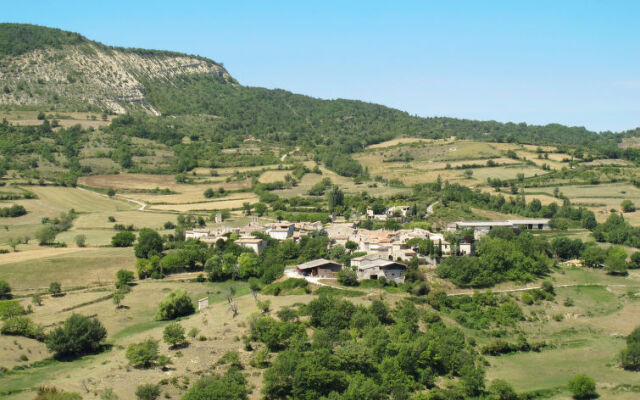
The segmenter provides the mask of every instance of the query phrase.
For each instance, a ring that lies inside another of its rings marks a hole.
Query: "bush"
[[[345,286],[357,286],[358,284],[357,275],[356,271],[349,267],[346,267],[339,271],[337,275],[337,279],[339,283]]]
[[[246,400],[248,396],[246,379],[237,368],[229,367],[226,373],[222,376],[216,374],[203,377],[195,383],[191,389],[184,395],[183,400]]]
[[[7,300],[12,298],[11,288],[8,282],[4,280],[0,280],[0,300]]]
[[[192,301],[187,292],[183,289],[177,289],[168,295],[159,305],[155,318],[158,320],[171,320],[183,316],[189,315],[195,312],[195,308]]]
[[[42,325],[34,323],[32,320],[24,316],[14,316],[5,321],[0,331],[3,335],[8,335],[23,336],[41,341],[45,339],[44,329]]]
[[[164,328],[163,334],[163,338],[164,342],[168,344],[170,347],[174,348],[185,343],[185,330],[180,324],[176,323],[171,323]]]
[[[572,378],[568,383],[569,389],[572,393],[575,399],[588,399],[597,397],[595,381],[590,377],[584,374],[580,374]]]
[[[25,314],[25,310],[22,306],[19,301],[15,300],[8,300],[4,301],[0,301],[0,319],[4,320],[13,317]]]
[[[126,231],[121,231],[112,237],[111,243],[113,247],[131,247],[135,240],[135,236],[132,232]]]
[[[63,326],[57,328],[50,332],[46,340],[47,348],[51,351],[55,353],[56,357],[74,357],[98,351],[102,348],[102,341],[106,338],[107,334],[106,330],[102,324],[96,319],[78,314],[73,314],[64,322]]]
[[[150,338],[142,342],[138,343],[132,343],[127,347],[125,355],[131,365],[137,368],[149,368],[156,365],[160,357],[158,351],[158,342]]]
[[[71,392],[65,392],[61,390],[60,391],[55,387],[46,387],[42,386],[38,388],[37,394],[34,400],[82,400],[82,398],[79,394]]]
[[[82,234],[78,235],[76,235],[74,239],[77,246],[80,247],[85,247],[86,243],[86,235]]]
[[[627,213],[631,212],[635,212],[636,208],[634,203],[630,200],[627,199],[622,201],[621,205],[623,212]]]
[[[149,384],[139,385],[136,389],[135,396],[136,394],[137,399],[142,400],[154,400],[158,398],[160,394],[160,389],[159,385]]]

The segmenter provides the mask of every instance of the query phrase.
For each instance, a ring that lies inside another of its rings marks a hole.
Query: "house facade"
[[[351,264],[356,270],[357,274],[359,280],[370,279],[378,279],[381,277],[400,283],[404,282],[407,266],[402,263],[373,256],[364,256],[352,259]]]
[[[260,254],[266,245],[266,242],[262,239],[251,236],[247,236],[245,237],[241,237],[235,240],[234,242],[239,245],[253,250],[256,254]]]

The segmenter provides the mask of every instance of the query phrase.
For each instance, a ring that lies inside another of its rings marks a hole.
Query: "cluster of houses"
[[[410,260],[417,255],[416,249],[409,244],[412,239],[429,239],[438,249],[438,255],[447,256],[452,254],[473,256],[473,245],[472,240],[451,243],[446,239],[444,234],[419,228],[391,231],[383,229],[375,230],[361,229],[353,222],[335,222],[325,225],[318,221],[294,223],[283,221],[263,226],[255,217],[248,225],[239,228],[221,227],[214,229],[194,229],[186,232],[186,238],[193,238],[213,246],[219,240],[227,241],[229,234],[239,235],[235,243],[250,249],[259,255],[267,244],[263,239],[253,236],[252,232],[261,232],[276,240],[292,239],[295,243],[305,236],[324,229],[329,239],[331,247],[341,245],[346,247],[348,242],[354,242],[354,251],[366,253],[361,257],[356,257],[351,260],[351,265],[356,271],[359,279],[377,279],[381,277],[398,282],[404,281],[406,265],[402,263]],[[549,219],[523,219],[503,221],[459,221],[448,225],[447,230],[451,232],[472,229],[474,233],[474,239],[478,239],[496,227],[508,227],[514,229],[549,229]],[[342,269],[342,265],[331,260],[319,259],[298,265],[297,270],[300,275],[313,277],[332,278]],[[410,206],[396,206],[386,210],[384,214],[371,214],[368,218],[381,219],[391,216],[406,215]],[[429,256],[422,259],[430,264],[436,264],[439,259]]]

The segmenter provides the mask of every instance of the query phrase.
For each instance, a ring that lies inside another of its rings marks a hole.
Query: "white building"
[[[265,231],[271,238],[279,240],[285,240],[293,235],[295,229],[295,225],[291,223],[279,223],[273,225]]]
[[[403,205],[399,205],[401,206],[393,206],[387,209],[385,214],[389,217],[393,217],[398,214],[402,217],[407,217],[409,211],[411,207],[409,206]]]
[[[200,239],[208,237],[211,233],[209,229],[192,229],[194,230],[189,230],[185,232],[185,239]]]

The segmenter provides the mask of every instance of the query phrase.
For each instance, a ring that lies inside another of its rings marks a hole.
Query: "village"
[[[297,222],[279,221],[264,224],[255,216],[246,226],[233,228],[223,225],[214,229],[203,228],[186,231],[184,238],[198,240],[210,246],[215,246],[219,240],[226,241],[233,237],[234,243],[250,249],[259,255],[267,244],[265,240],[255,235],[262,234],[279,241],[290,240],[297,244],[303,236],[327,236],[329,240],[329,248],[341,246],[349,250],[354,256],[350,258],[350,266],[322,258],[298,264],[288,275],[304,278],[335,279],[343,268],[350,267],[356,271],[358,280],[377,279],[381,278],[398,283],[403,283],[408,262],[416,258],[421,265],[437,266],[444,257],[457,256],[474,256],[474,242],[486,235],[495,227],[506,227],[511,229],[546,230],[550,228],[548,219],[523,219],[500,221],[460,221],[449,224],[444,232],[434,232],[420,228],[393,230],[382,229],[372,230],[359,227],[361,221],[366,219],[383,220],[393,217],[408,218],[409,205],[388,207],[382,214],[375,214],[371,208],[367,208],[367,214],[354,221],[348,221],[342,218],[336,218],[326,225],[319,221],[311,222]]]

